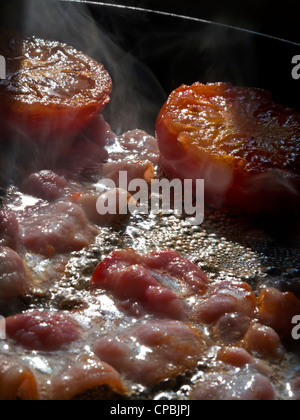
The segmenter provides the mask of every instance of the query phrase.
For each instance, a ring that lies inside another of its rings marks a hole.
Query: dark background
[[[300,0],[294,0],[274,1],[266,0],[230,0],[232,1],[220,0],[116,0],[97,0],[106,3],[115,3],[171,12],[201,18],[244,28],[283,38],[292,41],[300,43]]]

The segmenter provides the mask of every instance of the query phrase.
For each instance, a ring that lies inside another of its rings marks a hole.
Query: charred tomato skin
[[[68,45],[53,41],[48,41],[34,37],[28,38],[17,37],[13,39],[7,39],[4,35],[0,40],[1,51],[6,58],[7,74],[5,80],[0,81],[0,120],[3,132],[9,140],[15,137],[19,140],[27,142],[47,143],[74,137],[98,115],[109,101],[109,97],[112,89],[112,81],[110,76],[103,66],[85,54]]]
[[[260,89],[233,86],[229,83],[202,84],[197,82],[191,86],[184,85],[173,91],[159,113],[156,124],[156,134],[161,155],[160,164],[163,170],[172,177],[183,179],[204,179],[206,199],[219,206],[237,207],[255,213],[262,211],[273,211],[285,203],[290,207],[299,209],[300,175],[299,165],[300,157],[300,114],[273,101],[270,93]]]

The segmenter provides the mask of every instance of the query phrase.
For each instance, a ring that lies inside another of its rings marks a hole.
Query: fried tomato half
[[[76,49],[61,43],[53,41],[47,41],[33,37],[9,39],[4,35],[0,40],[0,50],[6,61],[6,79],[0,81],[0,119],[2,130],[10,140],[14,135],[28,142],[49,143],[73,137],[92,121],[103,109],[108,102],[112,87],[112,81],[108,73],[101,64]]]
[[[274,102],[270,94],[262,89],[235,87],[228,83],[206,84],[196,83],[191,86],[181,86],[172,93],[158,116],[156,130],[161,156],[161,165],[165,172],[174,177],[184,179],[204,179],[206,199],[220,206],[231,206],[241,208],[251,212],[272,211],[282,206],[299,206],[300,186],[300,115],[295,111]]]

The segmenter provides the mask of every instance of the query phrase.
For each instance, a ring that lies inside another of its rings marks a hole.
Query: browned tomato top
[[[157,122],[157,134],[161,149],[174,148],[178,147],[182,153],[187,153],[196,160],[203,160],[204,156],[227,164],[241,172],[260,172],[271,168],[299,173],[300,153],[300,115],[296,112],[272,101],[271,94],[260,89],[241,87],[234,87],[228,83],[220,83],[204,85],[200,83],[196,83],[191,86],[182,86],[173,92],[159,115]],[[161,143],[166,141],[165,148]]]
[[[14,104],[14,111],[18,110],[22,111],[43,106],[59,108],[85,106],[101,102],[103,105],[108,102],[112,87],[112,82],[108,73],[102,65],[76,49],[55,41],[47,41],[33,37],[26,39],[16,39],[8,41],[3,38],[0,42],[2,55],[6,57],[7,67],[7,79],[0,82],[0,99],[3,106]]]

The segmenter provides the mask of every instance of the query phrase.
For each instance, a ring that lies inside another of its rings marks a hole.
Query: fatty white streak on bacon
[[[201,294],[207,287],[207,279],[203,272],[198,267],[171,250],[166,250],[159,252],[154,252],[143,256],[139,254],[132,249],[114,251],[98,265],[93,277],[92,282],[93,287],[111,291],[115,297],[122,301],[122,306],[125,307],[124,302],[127,302],[127,308],[134,307],[138,304],[140,308],[136,316],[141,316],[144,312],[149,313],[156,314],[162,317],[181,320],[188,319],[190,310],[187,303],[184,298],[191,295],[195,292]]]

